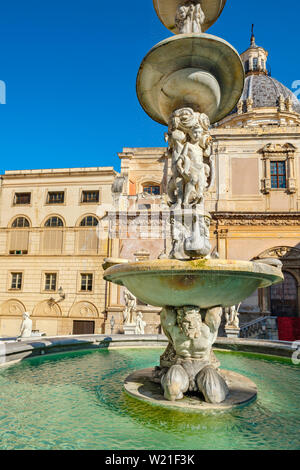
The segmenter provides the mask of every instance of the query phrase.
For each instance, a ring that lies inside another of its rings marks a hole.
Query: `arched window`
[[[147,194],[157,196],[155,195],[160,195],[161,193],[160,185],[151,183],[147,183],[143,185],[143,192]]]
[[[45,227],[63,227],[64,225],[64,224],[61,218],[57,217],[58,216],[53,216],[48,219],[45,224]]]
[[[20,216],[13,220],[11,227],[18,230],[12,230],[10,234],[9,249],[9,253],[13,255],[23,255],[28,253],[29,234],[29,230],[21,230],[26,229],[30,227],[29,219]]]
[[[25,228],[30,226],[28,219],[27,219],[24,217],[18,217],[13,221],[12,226],[12,228]]]
[[[83,227],[96,227],[99,223],[98,219],[96,217],[92,216],[87,216],[81,221],[80,226]]]
[[[99,224],[99,220],[94,216],[90,215],[85,217],[81,220],[77,236],[77,244],[78,252],[80,253],[93,254],[97,254],[99,246],[99,240],[97,228]]]
[[[53,217],[48,218],[44,225],[46,229],[42,234],[43,239],[42,240],[42,249],[43,253],[58,254],[62,253],[63,247],[63,231],[62,229],[64,225],[63,221],[60,217],[56,216],[51,216]]]

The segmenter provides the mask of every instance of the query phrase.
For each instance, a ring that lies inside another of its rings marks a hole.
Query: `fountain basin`
[[[280,269],[262,263],[243,261],[211,259],[203,259],[184,261],[165,259],[145,261],[112,266],[104,272],[104,279],[127,288],[131,293],[145,303],[161,307],[167,306],[180,307],[187,305],[191,305],[206,309],[217,306],[228,307],[238,304],[251,295],[258,288],[267,287],[275,283],[283,282],[283,275]]]
[[[244,85],[244,69],[238,52],[226,41],[217,37],[207,34],[194,34],[180,34],[162,41],[152,48],[143,60],[138,73],[137,82],[137,94],[140,104],[148,115],[154,120],[162,124],[167,124],[170,116],[175,110],[184,107],[192,107],[194,111],[207,114],[212,123],[219,121],[231,112],[236,105],[242,93]],[[176,88],[171,85],[176,81]]]
[[[158,16],[161,21],[168,29],[174,33],[178,33],[178,29],[175,24],[175,20],[176,12],[178,7],[183,4],[183,0],[153,0],[155,10]],[[226,0],[202,0],[201,5],[203,11],[205,15],[205,21],[201,28],[204,33],[210,26],[212,26],[221,14],[226,3]]]

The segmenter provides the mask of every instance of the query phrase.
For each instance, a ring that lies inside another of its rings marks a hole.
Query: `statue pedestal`
[[[240,328],[230,327],[225,327],[225,332],[227,337],[230,338],[238,338],[240,333]]]
[[[124,333],[126,335],[135,335],[136,329],[136,325],[134,324],[123,325]]]

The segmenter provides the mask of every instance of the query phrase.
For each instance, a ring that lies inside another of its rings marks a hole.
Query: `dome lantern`
[[[267,62],[268,52],[262,47],[256,45],[255,40],[254,29],[254,25],[252,25],[252,32],[251,36],[250,47],[244,52],[241,55],[246,75],[255,74],[263,74],[268,75],[267,68]]]

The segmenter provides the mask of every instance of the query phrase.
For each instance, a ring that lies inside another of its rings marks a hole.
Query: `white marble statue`
[[[208,131],[210,124],[209,118],[205,114],[196,112],[189,108],[182,108],[175,111],[170,117],[167,137],[168,143],[168,153],[171,160],[171,175],[167,189],[170,207],[173,213],[178,212],[171,219],[172,250],[169,257],[177,259],[198,258],[209,256],[211,248],[209,240],[209,218],[204,216],[204,193],[211,187],[214,177],[215,169],[212,157],[212,139]]]
[[[172,160],[172,174],[168,186],[168,193],[170,200],[171,208],[175,210],[181,208],[183,204],[186,207],[194,207],[202,202],[204,191],[208,189],[211,175],[214,174],[214,165],[211,156],[212,150],[211,145],[212,139],[208,131],[210,124],[209,119],[205,114],[195,112],[190,108],[181,108],[173,113],[169,122],[168,139],[169,144],[168,149],[169,154]]]
[[[28,338],[32,336],[32,321],[30,318],[30,313],[28,312],[24,312],[23,315],[23,320],[21,325],[20,338]]]
[[[227,311],[225,311],[225,315],[226,323],[225,328],[234,328],[238,329],[240,325],[239,324],[239,311],[240,303],[237,309],[236,306],[232,306],[229,308],[229,312]]]
[[[127,289],[124,294],[125,304],[125,308],[123,312],[123,324],[126,325],[132,325],[134,322],[134,315],[137,303],[137,301],[136,297],[131,294]]]
[[[140,335],[144,335],[145,333],[145,328],[147,324],[143,319],[142,311],[137,313],[136,324],[136,329],[135,334]]]
[[[218,365],[214,359],[212,352],[212,346],[216,339],[222,316],[222,307],[211,308],[202,314],[199,308],[186,306],[182,308],[165,307],[161,313],[161,322],[163,330],[169,340],[169,345],[161,360],[161,368],[155,371],[163,388],[165,398],[172,401],[181,399],[186,391],[200,391],[208,403],[220,403],[225,400],[229,392],[228,387],[223,377],[217,370]],[[166,358],[169,365],[166,368]]]
[[[205,20],[205,15],[202,9],[200,0],[195,1],[189,1],[179,5],[176,12],[175,20],[175,24],[181,34],[200,33],[202,32],[202,26]]]

